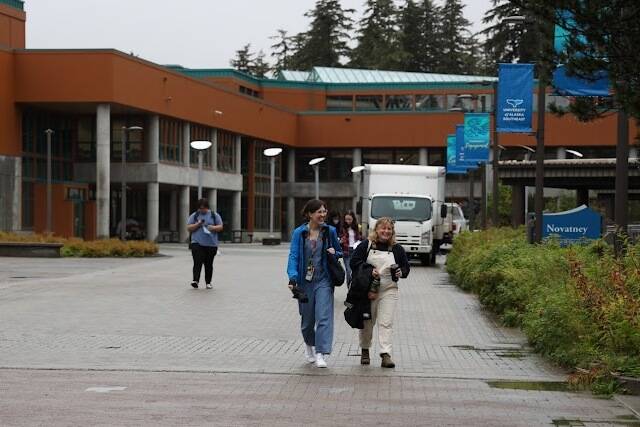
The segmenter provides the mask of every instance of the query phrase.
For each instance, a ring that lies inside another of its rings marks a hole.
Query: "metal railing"
[[[5,4],[12,7],[22,10],[24,10],[24,1],[20,0],[0,0],[0,4]]]
[[[640,223],[636,223],[627,225],[627,233],[631,242],[635,243],[640,242]],[[616,225],[608,225],[606,228],[606,235],[612,235],[616,233]]]

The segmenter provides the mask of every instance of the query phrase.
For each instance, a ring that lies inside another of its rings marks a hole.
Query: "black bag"
[[[345,280],[345,271],[335,255],[327,253],[327,263],[330,277],[332,285],[336,287],[342,286]],[[323,233],[323,239],[325,243],[325,249],[330,247],[328,243],[327,232]]]

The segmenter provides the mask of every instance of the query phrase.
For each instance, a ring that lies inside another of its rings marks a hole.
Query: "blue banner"
[[[467,159],[467,154],[465,144],[465,127],[462,123],[456,126],[456,165],[458,168],[471,169],[476,169],[478,166],[476,162],[469,162]]]
[[[542,239],[553,237],[558,238],[562,246],[577,243],[600,238],[602,233],[602,216],[593,210],[584,205],[579,207],[565,212],[543,214]]]
[[[496,122],[497,132],[506,133],[532,133],[533,90],[533,73],[534,69],[533,64],[499,64],[499,71],[498,94],[496,116]]]
[[[462,174],[466,173],[466,168],[458,166],[456,160],[457,156],[457,152],[456,135],[452,134],[447,135],[447,161],[446,172],[449,174]]]
[[[489,113],[465,113],[464,118],[464,131],[465,161],[469,162],[482,163],[488,162],[489,158],[490,126],[490,117]]]

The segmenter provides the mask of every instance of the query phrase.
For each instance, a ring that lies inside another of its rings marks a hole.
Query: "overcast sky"
[[[310,21],[302,15],[314,6],[316,0],[37,0],[25,0],[25,8],[27,15],[27,48],[114,48],[128,53],[132,52],[147,60],[161,64],[178,64],[191,68],[228,68],[230,60],[243,45],[250,43],[253,51],[264,50],[267,54],[273,41],[268,39],[280,28],[287,30],[290,36],[307,29]],[[465,17],[473,23],[471,31],[476,32],[482,28],[480,21],[485,12],[490,6],[492,0],[466,0]],[[364,0],[341,0],[343,7],[356,9],[356,18],[361,16]],[[436,0],[440,5],[444,0]]]

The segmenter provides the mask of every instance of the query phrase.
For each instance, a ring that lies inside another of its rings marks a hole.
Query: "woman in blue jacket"
[[[308,297],[308,302],[299,302],[299,310],[301,317],[301,330],[305,345],[305,358],[310,363],[315,363],[318,368],[327,368],[324,356],[331,353],[333,338],[333,320],[334,306],[333,289],[327,263],[327,256],[341,257],[340,245],[335,227],[325,224],[327,213],[326,204],[320,200],[311,200],[305,204],[301,214],[309,221],[293,230],[287,269],[290,290],[295,286]]]

